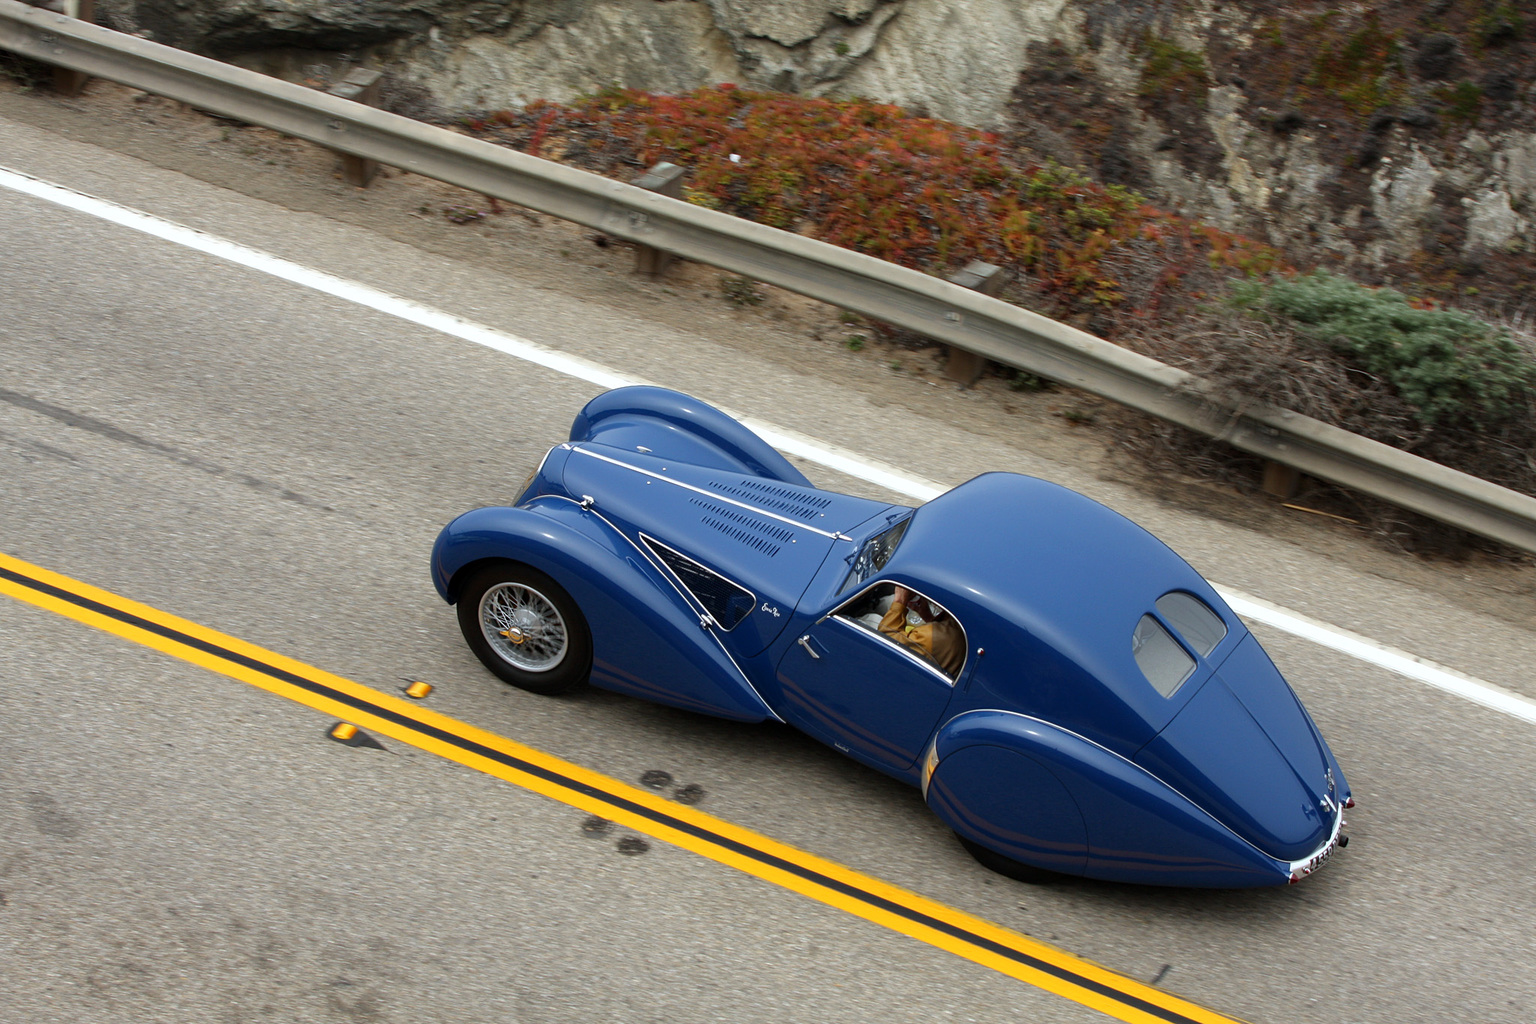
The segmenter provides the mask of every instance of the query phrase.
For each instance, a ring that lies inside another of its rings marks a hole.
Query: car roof
[[[1167,724],[1196,687],[1167,699],[1153,689],[1134,662],[1131,639],[1137,622],[1163,593],[1181,589],[1199,596],[1223,618],[1233,641],[1247,631],[1205,580],[1177,554],[1137,524],[1096,501],[1048,481],[1010,473],[988,473],[950,491],[919,508],[884,574],[905,577],[955,612],[975,643],[999,643],[1010,623],[1081,671],[1075,697],[1090,722],[1100,723],[1117,747],[1140,744]],[[998,677],[1004,668],[991,658],[992,688],[1023,687]],[[1124,705],[1129,720],[1116,722],[1120,709],[1103,707],[1108,702]],[[1032,695],[1020,689],[1012,695],[1027,708]],[[1231,648],[1225,639],[1213,656],[1223,655]],[[988,620],[995,635],[986,637]]]

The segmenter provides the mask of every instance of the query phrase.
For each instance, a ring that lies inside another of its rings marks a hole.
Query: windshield
[[[839,594],[863,582],[885,567],[906,531],[911,519],[911,515],[866,541],[852,560],[850,570],[839,589]]]

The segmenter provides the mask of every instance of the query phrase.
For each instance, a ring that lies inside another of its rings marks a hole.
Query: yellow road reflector
[[[1236,1024],[1231,1018],[1057,948],[697,810],[401,699],[140,603],[0,554],[0,592],[343,719],[327,733],[348,725],[357,731],[343,744],[382,747],[365,728],[483,772],[659,840],[667,842],[1132,1024]]]
[[[421,681],[414,681],[404,689],[405,694],[414,699],[420,699],[424,698],[432,692],[433,688],[431,684]]]
[[[326,732],[329,738],[350,747],[363,748],[384,749],[383,745],[373,737],[350,722],[338,721]]]

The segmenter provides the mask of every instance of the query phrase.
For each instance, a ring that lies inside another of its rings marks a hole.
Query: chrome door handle
[[[799,638],[798,642],[807,652],[813,659],[820,660],[821,656],[813,649],[810,643],[809,635],[804,635]]]

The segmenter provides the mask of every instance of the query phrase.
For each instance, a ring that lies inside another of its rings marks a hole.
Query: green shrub
[[[1267,272],[1280,265],[1278,251],[1150,207],[1145,198],[1125,188],[1099,185],[1080,172],[1048,161],[1042,166],[1021,162],[999,136],[862,99],[837,100],[719,86],[674,96],[610,88],[569,108],[542,102],[469,120],[466,128],[531,152],[546,151],[603,173],[633,177],[634,169],[666,160],[689,168],[687,200],[945,277],[975,259],[1006,266],[1028,280],[1038,299],[1058,304],[1056,312],[1119,306],[1126,298],[1114,262],[1161,251],[1171,261],[1207,260],[1218,271]],[[1154,65],[1193,75],[1179,50],[1153,46]]]
[[[1475,120],[1480,112],[1483,99],[1483,89],[1471,81],[1462,81],[1451,87],[1442,87],[1436,90],[1436,94],[1445,105],[1446,114],[1455,119],[1465,121]]]
[[[1403,294],[1389,289],[1373,289],[1321,270],[1308,275],[1236,286],[1240,304],[1279,315],[1387,383],[1416,410],[1420,422],[1432,426],[1464,423],[1485,431],[1525,413],[1536,390],[1536,364],[1507,334],[1465,313],[1411,303]]]
[[[4,50],[0,50],[0,77],[12,79],[20,85],[23,91],[29,91],[52,80],[52,68],[44,63]]]
[[[1187,94],[1191,100],[1203,106],[1210,78],[1204,58],[1201,54],[1180,47],[1173,41],[1147,32],[1142,37],[1137,48],[1145,57],[1139,93],[1142,97],[1159,102],[1168,102],[1177,95]]]
[[[1517,5],[1508,3],[1497,3],[1479,17],[1472,20],[1470,27],[1476,39],[1484,46],[1496,46],[1518,40],[1524,31],[1524,19],[1520,13]]]
[[[1054,387],[1054,383],[1048,379],[1023,370],[1015,370],[1007,383],[1010,390],[1021,392],[1038,392],[1050,390]]]
[[[1343,100],[1359,115],[1367,115],[1380,108],[1400,101],[1406,84],[1399,67],[1400,46],[1395,35],[1381,28],[1375,13],[1368,15],[1362,27],[1346,36],[1326,34],[1318,46],[1307,83]]]

